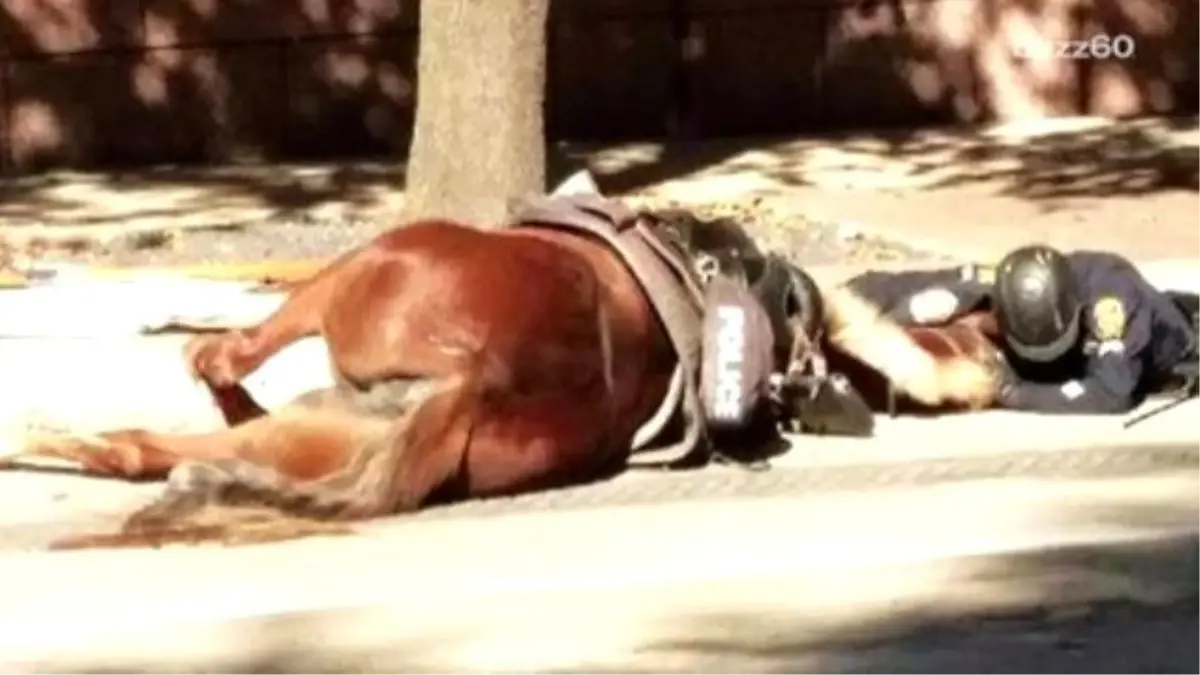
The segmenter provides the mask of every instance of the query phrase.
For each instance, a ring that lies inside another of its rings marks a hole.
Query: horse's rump
[[[221,396],[217,401],[234,426],[205,434],[171,434],[142,429],[42,440],[22,455],[73,460],[98,473],[129,478],[170,478],[162,499],[130,518],[123,533],[106,544],[177,540],[231,540],[215,522],[190,520],[204,508],[265,506],[294,515],[355,520],[415,509],[448,495],[457,500],[589,480],[629,450],[630,438],[664,398],[672,369],[670,342],[630,273],[604,243],[550,228],[518,228],[489,232],[445,222],[428,221],[393,230],[341,258],[291,290],[282,308],[258,326],[195,338],[187,350],[188,368]],[[326,393],[266,414],[231,388],[266,359],[296,339],[319,333],[328,345],[337,385]],[[443,387],[470,394],[456,397]]]

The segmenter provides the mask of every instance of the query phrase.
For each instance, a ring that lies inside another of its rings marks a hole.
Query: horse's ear
[[[585,169],[576,172],[570,176],[561,183],[551,192],[551,196],[563,196],[589,194],[602,195],[590,171]]]

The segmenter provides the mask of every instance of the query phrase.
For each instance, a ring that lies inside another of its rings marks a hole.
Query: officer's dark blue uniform
[[[868,272],[848,280],[847,286],[880,308],[882,313],[902,324],[933,324],[946,322],[976,309],[988,300],[992,289],[989,268],[971,265],[955,267],[897,272]],[[921,302],[935,294],[948,292],[953,302]]]
[[[1083,305],[1081,350],[1055,367],[1039,364],[1026,365],[1013,358],[1014,376],[1002,394],[1000,404],[1003,408],[1050,413],[1122,413],[1133,409],[1156,382],[1166,379],[1179,364],[1197,357],[1197,334],[1190,318],[1164,293],[1150,284],[1128,259],[1108,252],[1080,251],[1066,253]],[[990,299],[992,277],[985,265],[900,273],[867,273],[848,282],[851,287],[880,306],[886,314],[904,323],[938,323],[975,309]],[[954,303],[921,303],[914,300],[932,289],[954,297]],[[940,311],[915,311],[928,306]]]

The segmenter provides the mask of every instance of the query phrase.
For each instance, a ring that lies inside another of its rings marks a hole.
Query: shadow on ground
[[[122,217],[166,221],[199,213],[239,207],[256,214],[253,221],[269,215],[284,217],[332,202],[352,208],[371,208],[379,205],[390,194],[403,189],[404,168],[391,164],[359,162],[348,164],[206,167],[169,167],[131,171],[116,171],[102,174],[53,172],[0,182],[0,218],[14,223],[79,225],[110,224]],[[217,216],[216,226],[236,224]]]
[[[100,177],[69,173],[18,179],[0,189],[0,220],[34,224],[120,223],[133,218],[189,219],[191,224],[239,222],[226,205],[258,209],[252,220],[338,202],[362,208],[403,187],[403,172],[395,170],[412,137],[420,2],[413,0],[171,3],[163,0],[76,0],[64,2],[0,2],[0,174],[14,175],[68,167],[130,167],[161,163],[188,165],[304,158],[332,162],[347,157],[387,158],[382,165],[344,166],[310,181],[283,167],[222,170],[129,171]],[[1030,110],[1113,114],[1195,109],[1195,2],[1099,2],[1049,12],[1023,1],[983,3],[968,32],[946,31],[945,4],[927,0],[842,3],[622,3],[562,1],[549,28],[546,121],[552,138],[682,138],[886,124],[919,125],[1007,118],[1033,104]],[[760,171],[777,189],[839,180],[881,161],[908,186],[994,181],[1003,192],[1034,200],[1064,195],[1140,194],[1171,189],[1196,190],[1196,143],[1179,150],[1135,125],[1097,131],[1042,134],[1036,141],[998,144],[970,132],[859,134],[797,144],[751,139],[670,148],[652,160],[605,173],[616,192],[640,189],[704,169],[719,173]],[[1111,35],[1137,41],[1132,58],[1032,68],[1022,58],[995,64],[985,56],[1012,44],[1012,35],[1065,30],[1072,36]],[[156,200],[154,190],[176,191]]]
[[[1064,129],[922,130],[795,139],[731,139],[667,145],[561,146],[549,171],[553,183],[578,166],[591,166],[606,194],[637,193],[679,180],[733,181],[736,193],[782,194],[799,187],[896,191],[968,188],[974,193],[1032,201],[1048,211],[1065,199],[1148,195],[1172,191],[1198,192],[1197,119],[1153,119],[1116,123],[1087,119],[1047,121]],[[212,168],[175,167],[99,174],[51,173],[14,179],[0,185],[0,218],[15,237],[23,225],[104,226],[152,229],[235,226],[276,218],[302,218],[331,206],[338,215],[393,212],[400,203],[405,178],[402,165],[383,162],[253,165]]]
[[[765,139],[732,140],[648,149],[620,161],[618,157],[598,167],[603,190],[615,193],[636,191],[694,173],[717,178],[747,171],[760,175],[763,188],[781,190],[803,186],[824,186],[896,189],[941,189],[979,184],[992,194],[1034,201],[1046,201],[1076,197],[1104,197],[1142,195],[1174,190],[1195,192],[1199,190],[1197,118],[1149,119],[1119,123],[1073,118],[1040,122],[1041,128],[1002,127],[986,131],[925,129],[852,134],[788,141]]]
[[[1193,522],[1192,529],[1116,543],[1083,539],[1056,547],[945,560],[915,561],[897,573],[890,568],[813,569],[801,588],[845,588],[810,601],[785,581],[761,580],[737,602],[705,607],[702,590],[658,606],[660,587],[607,590],[599,598],[575,591],[548,599],[520,597],[520,606],[449,605],[428,616],[417,607],[347,609],[233,622],[208,635],[205,628],[159,641],[138,635],[135,658],[89,656],[64,652],[51,663],[30,664],[30,672],[557,672],[572,673],[701,672],[944,673],[967,672],[1197,672],[1197,567],[1200,563],[1194,509],[1180,504],[1149,505],[1136,499],[1097,510],[1080,503],[1049,512],[1046,522],[1087,532],[1124,525]],[[764,598],[784,598],[783,602],[764,603]]]

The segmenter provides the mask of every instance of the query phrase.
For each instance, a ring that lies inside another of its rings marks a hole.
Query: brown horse
[[[56,454],[78,460],[91,471],[133,478],[171,476],[164,498],[129,519],[127,531],[166,526],[212,501],[256,501],[300,515],[334,519],[365,518],[415,509],[440,491],[445,498],[463,498],[533,490],[585,480],[621,461],[635,429],[664,397],[674,364],[671,348],[637,284],[602,242],[545,228],[517,227],[488,231],[431,219],[388,232],[341,258],[292,291],[284,305],[263,323],[250,329],[197,337],[186,347],[185,358],[192,375],[208,385],[231,427],[207,434],[173,435],[138,429],[106,433],[95,439],[62,439]],[[326,341],[337,386],[303,395],[284,408],[265,415],[237,383],[285,345],[317,333]]]
[[[324,521],[362,519],[417,509],[430,502],[516,493],[587,481],[619,469],[629,456],[632,437],[665,397],[677,361],[668,336],[634,276],[605,242],[572,231],[520,224],[491,231],[442,220],[424,220],[384,233],[291,288],[287,300],[273,315],[254,327],[194,338],[184,349],[187,367],[210,391],[230,426],[210,433],[170,434],[143,429],[111,431],[97,436],[42,439],[24,454],[72,459],[92,472],[127,478],[168,478],[163,497],[129,517],[118,536],[76,540],[68,545],[131,545],[192,538],[225,539],[239,522],[224,514],[197,536],[199,517],[212,505],[261,508]],[[994,399],[995,378],[988,355],[949,333],[904,331],[843,286],[825,288],[825,344],[835,362],[873,393],[886,381],[923,407],[984,407]],[[327,343],[336,386],[304,394],[284,408],[267,413],[252,400],[238,382],[289,343],[317,334]],[[264,537],[293,536],[298,529]]]

